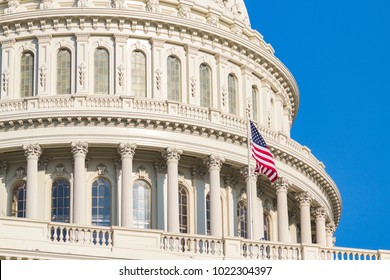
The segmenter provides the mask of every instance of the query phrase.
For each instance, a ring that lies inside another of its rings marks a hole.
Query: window
[[[181,184],[179,187],[179,227],[180,233],[188,233],[188,195],[186,190]]]
[[[206,197],[206,225],[207,235],[211,235],[211,231],[210,218],[210,193],[208,193]]]
[[[25,218],[26,216],[26,181],[20,181],[15,184],[13,188],[13,199],[12,208],[13,216],[21,218]]]
[[[131,88],[133,96],[146,97],[146,59],[144,54],[140,51],[133,51],[131,54]]]
[[[240,237],[247,238],[247,207],[245,202],[244,201],[240,201],[237,206],[237,213],[238,231],[238,236]]]
[[[21,66],[20,73],[21,77],[20,84],[20,91],[21,97],[28,97],[33,96],[34,78],[34,56],[32,52],[26,52],[22,54],[21,59]]]
[[[264,239],[268,241],[271,241],[271,219],[269,215],[264,215]]]
[[[200,106],[205,107],[211,107],[211,87],[212,83],[211,76],[211,70],[209,66],[205,64],[201,64],[199,68],[200,74],[199,72],[200,78]]]
[[[179,59],[175,56],[169,56],[167,60],[167,96],[168,100],[176,101],[180,101],[180,95],[181,77],[180,72],[181,74],[181,64]]]
[[[258,121],[258,101],[259,103],[258,96],[258,91],[256,87],[254,85],[252,88],[252,107],[253,119],[256,121]]]
[[[136,228],[149,229],[151,225],[151,189],[150,185],[145,182],[146,181],[138,180],[133,183],[133,226]]]
[[[109,90],[109,56],[108,51],[102,48],[99,48],[95,50],[94,59],[94,88],[95,94],[108,94]]]
[[[60,49],[57,54],[57,79],[56,84],[57,90],[57,94],[70,94],[71,92],[71,54],[69,50],[65,49]]]
[[[64,179],[56,179],[52,184],[52,194],[51,217],[51,221],[69,223],[70,221],[70,184],[68,180]]]
[[[93,182],[92,187],[92,225],[103,226],[111,226],[111,185],[109,181],[105,178],[99,177]]]
[[[228,79],[228,95],[229,109],[229,113],[233,114],[237,114],[237,79],[233,74],[229,74]]]

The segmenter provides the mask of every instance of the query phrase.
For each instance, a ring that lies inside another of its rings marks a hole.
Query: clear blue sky
[[[275,50],[275,54],[289,69],[297,81],[300,91],[301,99],[300,108],[292,130],[292,138],[311,149],[314,155],[326,165],[326,169],[337,185],[342,195],[342,213],[340,223],[335,235],[337,239],[335,246],[372,249],[390,249],[390,153],[388,148],[390,141],[390,1],[386,0],[346,0],[342,1],[330,0],[309,0],[303,1],[281,0],[275,1],[245,0],[252,26],[262,34],[266,42],[271,44]]]

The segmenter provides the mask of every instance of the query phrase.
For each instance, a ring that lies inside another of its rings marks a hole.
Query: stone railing
[[[169,233],[158,230],[143,230],[118,227],[114,226],[110,227],[88,226],[5,217],[0,217],[0,259],[61,259],[192,259],[269,260],[375,260],[390,259],[390,251],[378,250],[379,251],[348,248],[323,248],[318,245],[290,244],[266,241],[254,241],[233,237],[219,238],[201,235],[177,234]]]

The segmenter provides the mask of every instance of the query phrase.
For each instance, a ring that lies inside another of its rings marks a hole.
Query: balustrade
[[[240,246],[241,256],[244,258],[250,259],[273,260],[302,260],[302,251],[300,246],[296,244],[297,245],[289,245],[277,244],[265,242],[255,242],[243,241]]]

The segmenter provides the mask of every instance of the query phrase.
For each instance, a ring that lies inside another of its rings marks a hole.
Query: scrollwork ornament
[[[332,234],[333,235],[335,231],[336,228],[334,222],[330,222],[326,224],[326,231],[328,234]]]
[[[160,69],[159,69],[158,68],[155,72],[156,82],[156,87],[159,92],[161,89],[162,72]]]
[[[155,160],[154,166],[157,173],[164,174],[168,173],[167,172],[167,165],[165,160],[161,159],[159,160]]]
[[[39,158],[42,153],[42,149],[39,144],[30,144],[28,145],[23,145],[22,147],[24,151],[25,156],[28,158],[32,157]]]
[[[191,93],[192,97],[195,97],[196,89],[196,85],[197,81],[194,75],[193,77],[192,75],[191,80]]]
[[[86,67],[84,63],[82,63],[78,66],[79,80],[79,84],[82,85],[85,83],[85,78],[86,72],[85,74],[86,70]]]
[[[41,87],[45,88],[46,84],[47,71],[47,67],[44,65],[43,65],[39,68],[39,72],[40,82]]]
[[[310,204],[312,200],[312,196],[307,192],[301,192],[303,193],[296,194],[295,197],[296,201],[300,204]]]
[[[8,8],[4,10],[5,15],[6,14],[9,14],[17,12],[18,9],[20,5],[20,1],[18,0],[8,0]]]
[[[40,4],[40,9],[47,9],[52,8],[52,4],[53,0],[42,0],[42,2]]]
[[[222,89],[222,102],[223,106],[226,106],[227,96],[227,90],[226,86],[222,86],[221,91]]]
[[[204,161],[204,162],[209,169],[216,168],[220,170],[221,169],[224,162],[225,162],[225,158],[219,155],[209,155]]]
[[[314,215],[316,219],[325,219],[326,217],[326,211],[324,207],[317,207],[312,210],[312,214]]]
[[[127,4],[125,0],[113,0],[112,2],[112,6],[113,8],[122,9],[127,9],[128,5],[127,7]]]
[[[191,17],[191,7],[186,5],[180,5],[178,11],[178,16],[184,18],[190,19]]]
[[[72,153],[74,156],[78,156],[80,155],[86,157],[86,156],[88,152],[88,143],[84,142],[72,142],[71,145],[71,149]]]
[[[3,90],[6,95],[8,93],[9,79],[9,70],[7,69],[5,70],[4,71],[2,75],[2,80]]]
[[[118,73],[118,82],[119,86],[122,86],[124,84],[124,80],[125,74],[124,75],[125,70],[125,66],[124,68],[123,64],[121,64],[117,67]]]
[[[132,143],[120,143],[118,147],[118,153],[122,158],[127,157],[133,158],[135,154],[136,144]]]
[[[206,169],[202,166],[193,166],[192,171],[192,175],[194,179],[199,180],[204,180],[207,173]]]
[[[167,147],[162,153],[163,158],[168,162],[169,161],[179,161],[180,159],[181,154],[183,153],[182,149],[181,149],[174,147]]]
[[[160,12],[160,9],[159,0],[147,0],[146,3],[145,10],[149,12],[158,13]]]
[[[290,183],[289,182],[286,178],[282,177],[280,177],[275,181],[274,185],[276,189],[277,192],[282,191],[287,191],[289,187]]]

